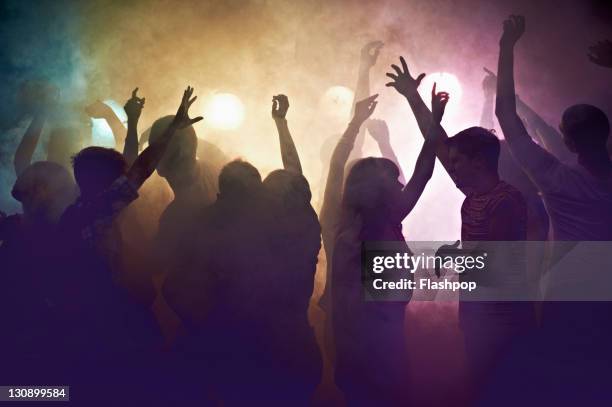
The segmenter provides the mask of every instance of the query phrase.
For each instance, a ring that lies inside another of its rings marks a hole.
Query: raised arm
[[[527,128],[528,132],[533,132],[530,136],[535,136],[539,143],[549,152],[562,161],[572,161],[574,157],[564,144],[562,136],[555,128],[551,126],[518,96],[516,96],[517,111],[519,115],[523,120]]]
[[[542,146],[558,158],[563,161],[571,159],[571,155],[565,146],[562,140],[562,136],[551,126],[547,123],[516,94],[516,109],[519,116],[523,122],[529,135],[533,138]],[[497,83],[497,75],[485,67],[484,70],[487,74],[483,81],[483,89],[485,97],[485,101],[481,118],[481,126],[488,129],[493,128],[493,119],[494,105]]]
[[[379,55],[380,51],[384,44],[380,41],[372,41],[364,46],[361,50],[358,76],[352,106],[351,114],[354,114],[357,101],[360,101],[366,98],[370,95],[370,71],[375,64]],[[356,139],[354,147],[348,159],[355,159],[362,158],[363,154],[362,152],[365,139],[365,129],[361,128]]]
[[[123,151],[123,155],[129,166],[137,159],[139,148],[138,134],[137,125],[145,102],[145,98],[139,98],[137,95],[138,88],[135,88],[132,93],[132,97],[127,101],[124,107],[128,120],[127,134]]]
[[[482,83],[483,94],[484,98],[484,102],[482,111],[481,115],[480,126],[486,129],[494,129],[494,106],[495,96],[497,81],[495,74],[486,68],[483,68],[486,73],[486,75]]]
[[[125,142],[123,137],[126,131],[125,127],[121,121],[117,116],[111,107],[99,100],[97,100],[84,108],[89,117],[97,119],[105,119],[112,132],[115,142],[116,150],[122,150]]]
[[[432,119],[431,124],[416,162],[414,171],[412,176],[402,191],[400,206],[400,219],[404,219],[412,210],[416,204],[433,173],[435,162],[435,156],[437,145],[442,139],[442,135],[444,132],[440,123],[447,103],[449,99],[448,93],[444,92],[440,92],[436,93],[436,84],[434,83],[432,90]]]
[[[431,123],[431,113],[418,92],[418,87],[426,74],[421,72],[415,79],[411,76],[404,58],[400,55],[401,70],[396,64],[390,65],[396,73],[388,73],[385,75],[393,80],[385,85],[391,87],[393,87],[402,95],[406,98],[414,114],[423,137],[427,134]]]
[[[138,157],[134,163],[130,168],[127,175],[129,181],[138,189],[154,171],[165,152],[168,145],[176,130],[190,126],[204,118],[200,116],[190,120],[188,113],[189,108],[197,97],[191,98],[194,88],[188,87],[184,92],[181,102],[173,121],[165,132],[156,142],[149,145]]]
[[[498,72],[496,106],[496,115],[505,138],[515,158],[523,168],[529,171],[533,176],[546,170],[559,161],[532,140],[517,112],[513,69],[514,51],[514,46],[523,34],[525,30],[525,21],[523,16],[511,16],[504,24],[504,30],[500,42],[500,50],[498,66]]]
[[[356,104],[354,115],[343,135],[341,137],[332,154],[330,162],[329,171],[325,188],[323,203],[321,208],[320,217],[321,224],[323,228],[329,227],[329,224],[338,218],[338,213],[340,208],[345,167],[361,126],[371,115],[376,107],[378,94],[376,94],[360,101]]]
[[[371,136],[377,143],[382,156],[391,160],[396,164],[400,172],[399,181],[403,184],[405,184],[405,178],[397,157],[390,142],[390,139],[388,127],[384,120],[375,119],[371,119],[366,122],[366,127]]]
[[[302,170],[298,153],[289,130],[286,116],[289,106],[288,96],[280,94],[273,97],[272,102],[272,117],[274,120],[278,131],[280,146],[282,160],[284,169],[287,170],[302,174]]]
[[[430,129],[432,118],[432,114],[420,96],[417,89],[425,74],[421,73],[417,78],[413,78],[410,73],[404,58],[400,56],[401,69],[395,64],[391,66],[395,72],[385,74],[393,80],[385,85],[393,87],[407,99],[415,116],[423,137],[426,137]],[[446,170],[450,172],[450,162],[448,156],[448,151],[443,142],[437,142],[436,155]],[[442,139],[449,138],[443,128],[440,137]]]
[[[35,150],[38,144],[47,115],[45,109],[40,109],[34,116],[18,146],[14,156],[14,166],[17,176],[19,176],[31,162]]]

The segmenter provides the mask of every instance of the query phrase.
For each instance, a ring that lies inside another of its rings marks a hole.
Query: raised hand
[[[418,87],[425,76],[425,73],[422,73],[415,78],[411,76],[404,58],[400,56],[400,61],[402,66],[402,70],[395,64],[391,65],[395,72],[396,73],[389,73],[385,74],[394,81],[385,84],[389,87],[393,87],[401,94],[407,97],[416,94]]]
[[[432,108],[432,118],[435,123],[440,124],[447,104],[449,99],[449,94],[446,92],[436,92],[436,83],[434,83],[432,88],[432,92],[431,96],[432,98],[431,104]]]
[[[113,114],[112,108],[101,101],[97,100],[84,108],[85,111],[88,116],[92,118],[99,119],[105,119],[109,117]]]
[[[372,41],[364,46],[361,51],[361,62],[364,67],[369,68],[375,65],[381,49],[384,45],[383,41]]]
[[[134,88],[131,98],[125,103],[124,109],[128,118],[128,121],[134,120],[137,121],[140,116],[145,102],[145,98],[139,98],[137,95],[138,88]]]
[[[275,119],[285,119],[289,106],[289,101],[287,95],[280,94],[272,97],[272,117]]]
[[[508,19],[504,21],[503,26],[503,32],[502,36],[500,40],[500,45],[503,46],[513,47],[525,32],[525,20],[524,16],[516,15],[511,15]]]
[[[483,67],[483,69],[486,73],[486,75],[483,80],[482,82],[482,86],[484,93],[489,95],[494,94],[495,94],[497,85],[497,76],[491,71],[485,67]]]
[[[188,86],[184,93],[179,107],[172,123],[172,125],[179,129],[181,129],[192,125],[204,119],[203,118],[202,115],[192,119],[189,118],[189,113],[188,111],[190,107],[197,98],[197,96],[191,98],[194,90],[192,87]]]
[[[389,132],[387,124],[384,120],[376,119],[371,119],[366,122],[366,127],[374,140],[379,144],[384,143],[388,143],[390,138],[389,137]]]
[[[376,98],[378,97],[378,93],[374,95],[359,101],[355,105],[355,109],[353,118],[352,122],[360,126],[371,116],[374,111],[377,104]]]
[[[604,41],[600,41],[597,43],[589,47],[588,59],[595,64],[608,68],[612,68],[612,42],[609,40],[605,40]]]

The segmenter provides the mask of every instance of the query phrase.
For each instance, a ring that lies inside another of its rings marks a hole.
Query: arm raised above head
[[[289,108],[289,101],[286,95],[279,94],[273,97],[272,102],[272,117],[274,120],[278,131],[282,161],[283,163],[284,169],[302,174],[302,170],[299,156],[291,135],[286,118],[286,115]]]
[[[325,187],[323,202],[320,214],[321,227],[325,227],[338,217],[339,208],[340,209],[345,168],[350,154],[361,126],[372,114],[376,107],[378,94],[376,94],[357,102],[353,117],[334,149],[330,162],[329,171]]]
[[[137,96],[138,88],[135,88],[132,92],[132,96],[126,103],[124,107],[128,120],[127,136],[126,137],[123,152],[124,157],[130,166],[135,161],[138,155],[138,149],[139,145],[137,125],[145,102],[145,98],[140,98]]]
[[[177,130],[190,126],[204,118],[200,116],[193,119],[189,118],[188,110],[197,97],[191,98],[194,88],[188,87],[184,92],[182,99],[176,114],[172,122],[165,132],[156,142],[149,145],[137,158],[128,171],[127,177],[136,188],[139,188],[153,172],[159,163],[164,154],[169,143]]]
[[[418,87],[426,74],[422,73],[415,78],[411,75],[404,58],[400,57],[401,68],[394,64],[390,67],[396,72],[385,74],[393,80],[385,85],[394,88],[407,99],[415,117],[418,125],[423,137],[427,138],[432,122],[432,113],[428,108],[418,92]],[[446,170],[450,171],[450,163],[448,157],[448,152],[444,145],[438,142],[436,148],[436,155]],[[441,126],[440,138],[443,140],[449,137]]]
[[[500,48],[498,68],[496,107],[495,112],[507,143],[514,157],[525,170],[529,172],[532,178],[536,178],[558,162],[554,156],[538,145],[532,140],[517,112],[517,108],[514,78],[514,47],[525,31],[525,17],[512,15],[504,23],[502,36],[500,40]]]

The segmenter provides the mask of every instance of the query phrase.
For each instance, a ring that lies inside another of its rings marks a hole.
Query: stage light
[[[230,93],[218,93],[213,95],[205,107],[204,112],[204,120],[212,127],[221,130],[232,130],[238,128],[242,123],[244,119],[244,105],[238,97]]]
[[[354,95],[352,90],[346,87],[342,86],[332,86],[327,90],[325,94],[325,98],[331,103],[333,103],[342,106],[351,104]]]
[[[431,100],[431,92],[434,81],[436,84],[436,91],[438,92],[443,91],[448,92],[450,97],[448,107],[447,105],[447,110],[458,104],[462,95],[462,88],[458,79],[454,74],[445,72],[438,72],[436,73],[428,74],[423,80],[419,87],[419,91],[423,99],[429,107],[430,106]]]
[[[321,104],[324,110],[331,113],[338,118],[345,122],[350,114],[351,111],[354,94],[352,90],[343,86],[331,86],[325,93],[322,99]]]

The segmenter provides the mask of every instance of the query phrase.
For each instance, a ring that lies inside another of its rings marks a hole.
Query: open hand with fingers
[[[128,121],[137,121],[141,114],[145,102],[145,98],[141,98],[137,97],[138,87],[133,90],[131,98],[125,103],[124,109],[128,118]]]
[[[275,119],[285,119],[289,106],[289,101],[287,95],[280,94],[272,97],[272,117]]]
[[[392,82],[387,83],[386,86],[393,87],[401,94],[407,97],[416,94],[418,87],[425,76],[425,73],[421,73],[415,79],[411,76],[404,58],[400,56],[401,69],[396,64],[390,65],[396,73],[388,73],[385,75],[392,79]]]
[[[604,67],[612,68],[612,41],[608,40],[604,40],[597,43],[589,47],[589,51],[588,56],[591,62]]]
[[[360,126],[371,116],[374,111],[376,107],[378,94],[376,94],[369,97],[359,101],[355,105],[354,115],[351,122]]]
[[[503,32],[502,36],[500,40],[500,46],[505,47],[513,47],[518,41],[525,32],[525,20],[524,16],[516,15],[511,15],[508,19],[504,21],[503,26]]]
[[[172,123],[173,126],[180,129],[190,126],[204,119],[201,115],[192,119],[189,117],[189,108],[197,98],[197,96],[191,97],[193,93],[194,89],[192,87],[188,86],[184,93],[179,107]]]
[[[435,123],[440,124],[447,104],[449,99],[449,94],[446,92],[436,92],[436,83],[434,83],[432,89],[431,98],[432,113],[432,117]]]
[[[363,67],[370,68],[375,65],[381,49],[385,44],[381,41],[372,41],[367,44],[362,48],[361,53],[361,62]]]

